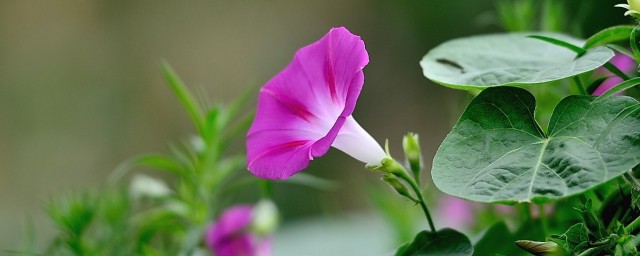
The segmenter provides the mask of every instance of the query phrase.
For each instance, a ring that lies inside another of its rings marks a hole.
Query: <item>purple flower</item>
[[[451,227],[458,229],[468,229],[470,225],[475,224],[475,216],[474,216],[477,205],[472,202],[467,201],[451,196],[443,196],[440,200],[437,208],[438,220],[442,222],[441,225]]]
[[[208,247],[213,251],[215,256],[269,256],[271,253],[271,239],[268,237],[261,237],[251,232],[250,228],[252,224],[254,216],[254,207],[247,205],[239,205],[230,208],[223,212],[217,222],[212,224],[206,231],[205,240]]]
[[[260,91],[256,116],[247,136],[247,168],[257,177],[268,179],[285,179],[307,167],[312,160],[325,154],[333,146],[359,160],[369,164],[379,165],[381,161],[386,155],[379,145],[351,116],[364,82],[364,75],[362,70],[369,60],[364,44],[360,37],[352,34],[344,27],[332,29],[320,40],[298,50],[289,65],[266,84]]]
[[[601,76],[607,77],[594,91],[591,95],[597,96],[601,95],[616,85],[624,81],[623,79],[615,75],[604,68],[600,68],[596,70],[596,76],[603,77]],[[637,64],[634,59],[630,57],[625,54],[617,54],[611,59],[611,63],[623,72],[628,74],[633,72],[637,68]]]

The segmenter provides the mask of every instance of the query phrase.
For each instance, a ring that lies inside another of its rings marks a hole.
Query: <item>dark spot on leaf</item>
[[[460,70],[461,73],[465,73],[465,71],[463,67],[461,65],[454,61],[447,59],[442,58],[438,58],[437,60],[436,58],[436,62],[455,68]]]

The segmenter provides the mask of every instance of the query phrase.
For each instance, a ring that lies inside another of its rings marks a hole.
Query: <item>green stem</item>
[[[543,230],[544,235],[546,236],[549,234],[548,229],[548,220],[546,214],[545,207],[544,209],[544,204],[538,204],[538,210],[542,228]]]
[[[623,175],[625,179],[626,180],[633,185],[633,188],[640,188],[640,182],[634,177],[633,176],[630,172],[625,172]]]
[[[262,180],[261,183],[261,194],[263,198],[273,198],[273,184],[271,180]]]
[[[625,227],[625,231],[630,234],[635,231],[639,226],[640,228],[640,217],[638,217],[628,225]]]
[[[640,61],[640,50],[638,47],[638,43],[637,36],[638,38],[638,33],[640,26],[636,26],[632,31],[630,35],[630,45],[632,49],[633,54],[635,58],[635,61],[638,62]]]
[[[617,76],[625,80],[629,80],[631,78],[623,72],[617,67],[610,62],[606,62],[608,63],[605,63],[603,67],[604,67],[611,72]]]
[[[581,95],[588,95],[588,94],[581,80],[578,76],[574,76],[573,78],[576,85]]]
[[[516,206],[519,213],[519,216],[522,222],[532,219],[530,205],[525,203],[523,203],[516,205]]]
[[[400,174],[395,174],[395,175],[404,180],[410,185],[416,195],[417,198],[420,205],[427,219],[429,225],[432,232],[436,232],[435,226],[427,206],[423,197],[421,191],[419,187],[413,178],[410,177],[405,170],[404,172],[400,172]]]

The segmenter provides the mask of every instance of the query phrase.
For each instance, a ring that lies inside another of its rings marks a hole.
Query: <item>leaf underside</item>
[[[449,87],[466,90],[508,85],[513,86],[520,86],[546,83],[560,80],[591,71],[601,66],[615,55],[609,48],[601,46],[591,48],[583,55],[577,58],[575,53],[565,48],[526,36],[538,34],[557,39],[579,46],[584,44],[584,41],[561,34],[553,33],[510,33],[475,36],[453,40],[443,43],[426,54],[420,63],[425,76],[435,82]]]
[[[562,100],[556,107],[550,121],[548,132],[544,133],[534,119],[535,98],[524,89],[511,87],[497,87],[484,90],[471,102],[458,122],[439,148],[434,158],[432,174],[435,185],[446,193],[470,200],[482,202],[541,202],[576,194],[594,187],[620,175],[640,162],[640,104],[633,98],[622,96],[594,101],[595,97],[587,96],[570,96]]]

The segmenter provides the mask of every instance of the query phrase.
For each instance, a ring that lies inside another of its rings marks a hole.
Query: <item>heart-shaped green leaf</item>
[[[570,96],[562,100],[556,107],[551,117],[548,132],[544,133],[534,119],[535,98],[524,89],[511,87],[497,87],[484,90],[471,102],[458,122],[437,151],[433,163],[432,177],[436,186],[446,193],[474,201],[487,202],[540,202],[579,193],[594,187],[622,174],[640,162],[640,104],[633,98],[622,96],[597,100],[590,96]]]
[[[398,249],[395,256],[469,256],[473,254],[473,248],[468,238],[464,234],[452,229],[446,228],[435,232],[423,231],[419,233],[412,242],[405,245]]]
[[[547,83],[567,78],[596,69],[606,63],[614,54],[611,50],[605,47],[593,47],[581,56],[576,58],[576,54],[568,49],[539,40],[526,37],[536,33],[512,33],[475,36],[451,40],[438,46],[425,55],[420,63],[423,69],[424,75],[435,82],[449,87],[468,90],[507,85],[516,86]],[[560,40],[578,46],[583,45],[584,41],[561,34],[551,33],[543,33],[542,35]]]

